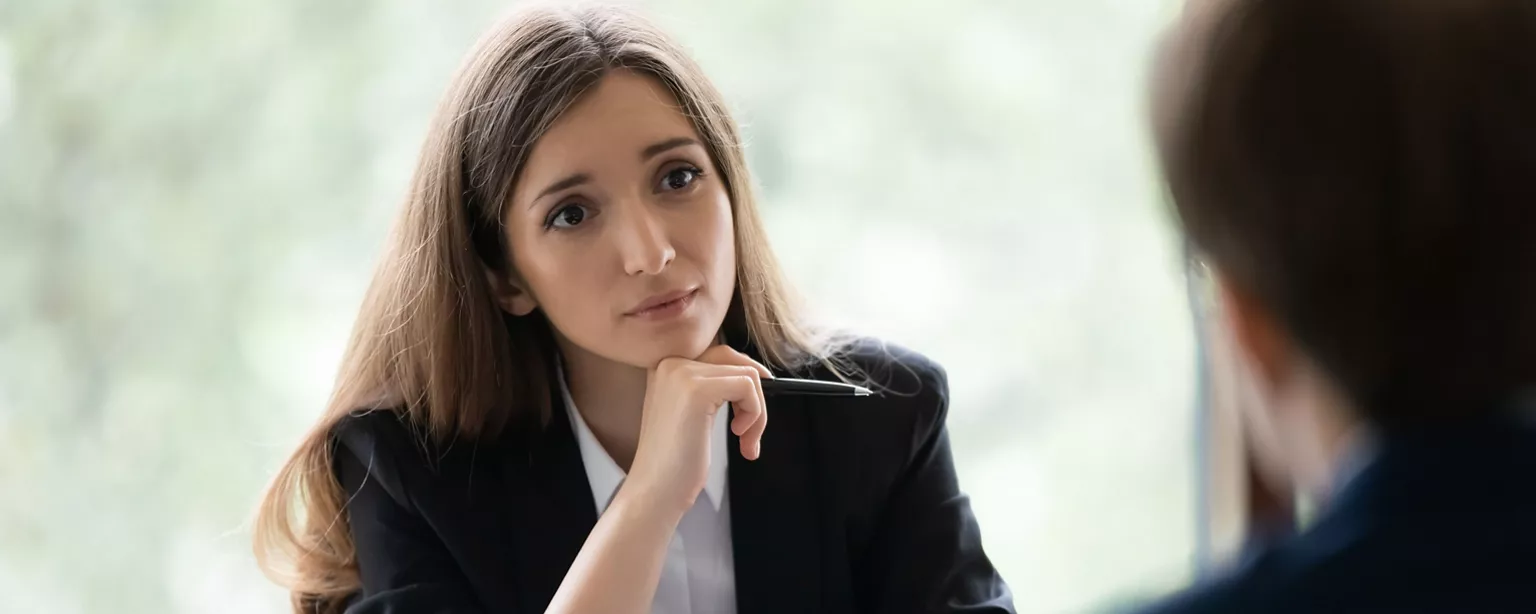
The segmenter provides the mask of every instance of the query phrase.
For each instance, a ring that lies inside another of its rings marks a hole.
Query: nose
[[[647,203],[638,200],[622,208],[622,213],[618,231],[618,241],[625,271],[629,275],[655,275],[660,273],[675,259],[676,253],[668,235],[665,221],[658,218]]]

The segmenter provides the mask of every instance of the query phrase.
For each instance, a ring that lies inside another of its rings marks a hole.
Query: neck
[[[1314,467],[1308,488],[1313,496],[1325,501],[1339,490],[1338,479],[1347,478],[1352,465],[1363,460],[1358,456],[1364,451],[1369,435],[1367,426],[1357,418],[1357,414],[1336,388],[1319,379],[1314,388],[1314,400],[1307,405],[1306,418],[1313,442]]]
[[[1343,426],[1329,434],[1322,444],[1322,451],[1325,455],[1325,473],[1321,478],[1314,494],[1322,501],[1326,501],[1336,495],[1343,485],[1340,480],[1349,480],[1359,468],[1358,464],[1366,460],[1361,455],[1366,453],[1369,438],[1366,427],[1360,424]]]
[[[646,370],[610,360],[587,351],[559,336],[557,343],[562,353],[566,383],[579,413],[595,437],[618,466],[628,473],[637,448],[647,382]]]

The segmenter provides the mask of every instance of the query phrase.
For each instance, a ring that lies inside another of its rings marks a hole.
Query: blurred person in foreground
[[[467,57],[439,108],[387,252],[365,298],[329,407],[275,478],[256,524],[256,549],[262,568],[291,589],[294,612],[405,613],[527,612],[699,614],[806,612],[1012,612],[1009,592],[982,549],[977,523],[958,485],[946,432],[947,386],[943,368],[913,351],[817,329],[797,314],[758,217],[739,130],[721,96],[677,43],[646,21],[619,8],[528,7],[491,30]],[[763,381],[780,375],[867,381],[874,397],[764,397]]]
[[[1243,416],[1267,479],[1321,502],[1319,514],[1302,532],[1260,546],[1233,570],[1152,609],[1156,613],[1536,612],[1536,400],[1531,394],[1536,381],[1536,1],[1515,0],[1219,0],[1191,7],[1160,56],[1152,105],[1159,150],[1181,226],[1214,274],[1223,322],[1262,401]]]

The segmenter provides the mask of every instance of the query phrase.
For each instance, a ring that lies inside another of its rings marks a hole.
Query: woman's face
[[[606,359],[647,369],[669,356],[697,357],[715,340],[734,292],[736,259],[730,198],[699,136],[670,93],[656,81],[633,72],[620,70],[608,73],[553,125],[533,148],[505,213],[505,231],[516,279],[496,280],[504,307],[517,316],[541,308],[563,341]]]

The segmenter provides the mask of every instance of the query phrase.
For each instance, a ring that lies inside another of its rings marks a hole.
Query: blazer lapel
[[[518,554],[518,568],[526,583],[523,589],[529,611],[543,611],[554,595],[597,520],[596,508],[574,434],[564,410],[557,407],[543,431],[532,438],[526,458],[508,458],[507,463],[523,463],[527,466],[510,473],[526,475],[526,488],[512,488],[508,495],[518,498],[509,502],[512,513],[523,517],[516,529],[516,542],[512,546]]]
[[[784,612],[816,612],[821,608],[822,556],[821,532],[818,522],[819,495],[816,484],[812,421],[804,408],[802,399],[787,397],[772,400],[770,427],[764,433],[761,458],[749,462],[741,456],[738,436],[729,435],[729,494],[731,505],[731,531],[739,614],[774,614]]]

